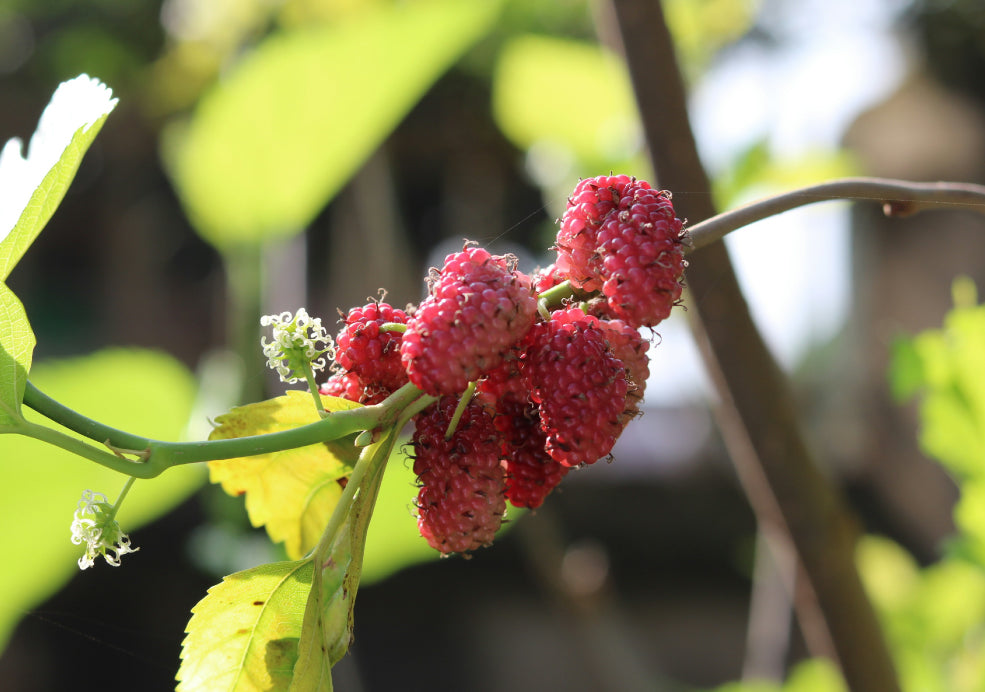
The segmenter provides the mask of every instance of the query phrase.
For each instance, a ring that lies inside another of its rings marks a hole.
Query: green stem
[[[304,373],[308,385],[309,391],[315,404],[316,411],[323,417],[330,415],[325,410],[319,394],[319,388],[315,380],[313,371],[309,363]]]
[[[856,177],[838,179],[797,189],[770,197],[718,214],[692,226],[689,231],[692,246],[689,251],[700,249],[721,239],[730,232],[760,220],[806,205],[828,201],[875,201],[883,203],[883,211],[888,216],[905,216],[927,210],[961,210],[985,213],[985,186],[967,183],[934,182],[930,183],[917,183],[893,179]]]
[[[565,303],[570,301],[574,298],[581,300],[586,300],[595,294],[584,291],[571,285],[570,281],[565,281],[543,292],[538,295],[538,310],[545,319],[549,319],[549,312],[556,309],[563,307]]]
[[[433,396],[422,394],[403,409],[388,435],[377,442],[363,449],[343,492],[335,508],[327,526],[313,553],[317,565],[321,565],[335,540],[337,533],[343,525],[350,510],[357,491],[364,485],[371,487],[374,494],[378,489],[378,483],[364,483],[367,473],[371,474],[367,479],[372,482],[382,470],[392,453],[401,430],[411,418],[436,400]]]
[[[19,427],[17,432],[53,445],[123,474],[145,478],[150,478],[158,475],[167,467],[159,465],[156,460],[140,461],[134,461],[102,449],[97,448],[84,441],[52,428],[25,420]]]
[[[425,396],[412,384],[406,385],[379,404],[334,412],[319,421],[284,431],[230,439],[192,442],[166,442],[122,432],[91,420],[46,396],[29,383],[32,394],[24,400],[32,408],[54,421],[104,444],[142,454],[146,458],[137,461],[97,449],[82,441],[51,428],[26,421],[17,431],[53,444],[122,473],[140,478],[152,478],[175,465],[264,454],[335,440],[360,431],[389,428],[402,418],[402,414],[422,400],[433,401],[434,397]]]
[[[466,408],[474,396],[477,385],[473,380],[468,386],[461,396],[451,419],[445,433],[445,439],[448,440],[452,437],[463,414]]]
[[[104,444],[108,443],[121,449],[145,449],[149,443],[147,438],[128,433],[97,422],[69,408],[40,391],[31,381],[27,381],[24,392],[23,403],[32,409],[63,426],[88,438]]]
[[[131,476],[126,482],[111,510],[108,516],[110,520],[113,520],[118,512],[124,500],[135,481],[137,477]]]

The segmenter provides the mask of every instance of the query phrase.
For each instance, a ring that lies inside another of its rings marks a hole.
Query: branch
[[[391,427],[402,418],[405,412],[434,400],[409,383],[379,404],[334,412],[319,421],[288,430],[230,439],[190,442],[166,442],[127,433],[89,419],[49,397],[28,381],[23,403],[51,420],[110,448],[115,454],[96,449],[84,442],[52,428],[27,422],[17,431],[63,448],[117,471],[143,479],[156,477],[170,466],[271,453],[338,439],[357,432]],[[129,459],[125,454],[135,454],[139,459]]]
[[[804,589],[797,589],[796,604],[801,628],[812,651],[830,656],[838,663],[852,692],[891,692],[900,690],[891,657],[874,611],[864,591],[854,561],[857,528],[838,491],[823,475],[802,433],[788,381],[769,352],[750,315],[724,244],[713,235],[706,241],[696,223],[701,250],[690,265],[687,275],[696,340],[721,402],[714,411],[736,470],[765,535],[779,535],[793,543],[806,576]],[[658,0],[611,0],[652,161],[662,187],[694,193],[674,203],[680,215],[694,219],[711,219],[715,214],[708,179],[700,161],[688,118],[686,92],[676,61],[674,46]],[[889,197],[905,197],[903,211],[915,195],[900,195],[897,189]]]
[[[724,238],[730,232],[747,225],[796,208],[820,202],[846,200],[881,202],[886,216],[902,217],[929,210],[964,210],[985,214],[985,186],[972,184],[943,182],[917,183],[891,179],[857,177],[839,179],[794,190],[766,198],[717,215],[690,227],[689,231],[694,251]]]

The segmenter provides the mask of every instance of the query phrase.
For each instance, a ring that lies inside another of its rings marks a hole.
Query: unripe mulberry
[[[401,344],[402,360],[411,382],[431,395],[458,394],[470,383],[500,365],[514,344],[522,338],[532,324],[537,310],[536,299],[530,278],[514,269],[508,257],[490,255],[485,249],[467,246],[462,252],[448,255],[443,268],[432,283],[430,295],[423,301],[410,319]]]
[[[491,543],[505,513],[505,475],[500,460],[501,437],[490,414],[482,407],[473,403],[468,405],[451,438],[446,440],[445,434],[457,403],[455,397],[444,397],[439,402],[417,416],[413,438],[414,466],[420,485],[417,502],[419,531],[431,546],[442,553],[466,553]]]

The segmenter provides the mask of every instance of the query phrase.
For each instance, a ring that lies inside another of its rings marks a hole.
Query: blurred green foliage
[[[267,38],[229,74],[204,95],[186,128],[166,140],[164,154],[189,218],[203,237],[221,250],[300,233],[353,174],[441,74],[493,23],[498,3],[463,0],[436,0],[383,9],[348,21],[276,33]]]
[[[763,681],[751,681],[730,683],[716,688],[713,692],[848,692],[839,673],[833,664],[823,659],[812,659],[801,663],[794,667],[786,681],[782,684]]]
[[[977,290],[969,278],[958,278],[953,285],[954,308],[946,315],[942,329],[931,329],[912,337],[899,337],[894,344],[889,375],[890,388],[900,402],[919,397],[920,447],[949,471],[961,489],[961,498],[954,513],[959,530],[942,561],[921,569],[907,552],[888,540],[869,536],[859,545],[858,558],[863,579],[881,617],[897,665],[904,690],[915,692],[972,692],[985,684],[985,473],[985,307],[977,302]]]
[[[25,613],[61,588],[78,569],[76,561],[84,548],[71,544],[69,524],[84,489],[92,489],[114,500],[126,478],[58,448],[18,435],[0,435],[0,502],[10,526],[0,536],[0,552],[7,557],[0,573],[0,590],[5,595],[0,610],[0,647],[5,644],[14,626]],[[36,363],[30,379],[45,392],[86,415],[106,424],[160,439],[180,439],[195,397],[195,384],[190,373],[172,358],[156,352],[110,349],[84,357]],[[119,514],[121,525],[131,536],[134,546],[141,547],[139,528],[172,509],[204,483],[205,471],[195,465],[173,468],[151,481],[136,482]],[[43,423],[42,417],[25,409],[26,418]],[[110,569],[107,565],[97,563],[95,569]],[[140,560],[139,553],[126,559]]]

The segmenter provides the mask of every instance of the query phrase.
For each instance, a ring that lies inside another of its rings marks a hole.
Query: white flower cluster
[[[98,80],[84,74],[60,84],[42,114],[37,128],[30,140],[27,156],[22,153],[23,143],[19,138],[9,139],[0,151],[0,240],[7,236],[17,223],[35,190],[61,157],[77,130],[90,127],[102,117],[112,111],[118,100],[112,97],[112,90]]]
[[[260,319],[261,326],[273,326],[273,341],[267,342],[265,337],[261,337],[261,345],[269,367],[277,372],[283,382],[290,384],[304,378],[309,368],[314,371],[320,370],[326,366],[326,358],[322,357],[327,353],[332,357],[333,341],[322,326],[320,318],[311,318],[303,307],[294,315],[287,311],[277,315],[266,315]]]
[[[75,513],[71,527],[73,545],[86,544],[85,554],[78,560],[79,568],[83,570],[93,566],[95,559],[101,555],[110,566],[119,566],[122,555],[140,550],[131,546],[129,536],[123,532],[114,517],[113,507],[102,493],[96,493],[90,490],[85,490]]]

